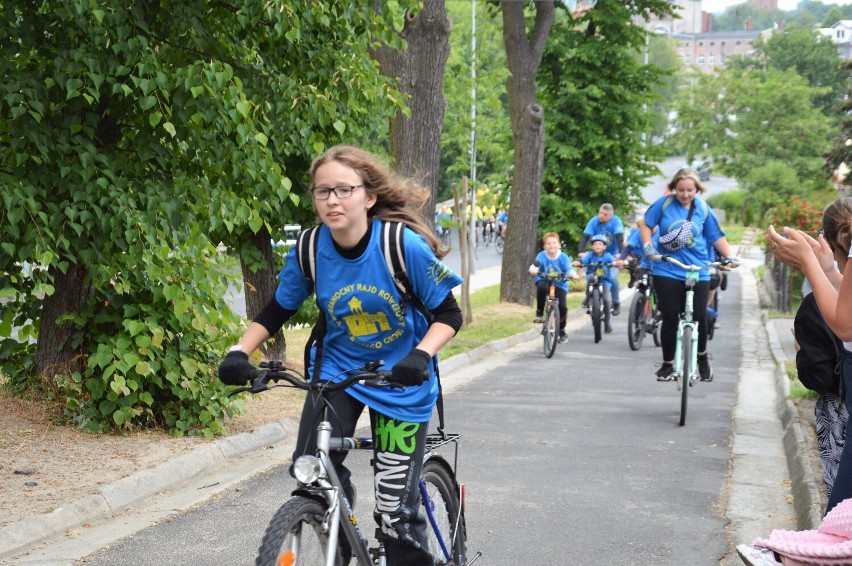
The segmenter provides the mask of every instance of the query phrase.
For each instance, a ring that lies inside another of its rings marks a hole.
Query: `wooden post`
[[[470,268],[469,257],[470,251],[468,243],[468,233],[469,227],[464,221],[464,211],[466,210],[467,198],[467,177],[463,177],[463,188],[459,192],[457,183],[452,185],[453,192],[456,218],[459,219],[458,237],[459,241],[459,249],[461,261],[461,275],[464,280],[461,292],[461,308],[463,316],[463,327],[473,322],[472,307],[470,300]]]

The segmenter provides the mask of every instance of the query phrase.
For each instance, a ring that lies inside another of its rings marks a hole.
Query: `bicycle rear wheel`
[[[328,535],[322,532],[322,522],[326,509],[325,505],[316,500],[300,496],[294,496],[289,500],[275,513],[266,530],[255,562],[256,566],[275,566],[286,564],[324,564],[328,551]],[[336,565],[343,566],[346,562],[337,551]],[[345,537],[341,531],[339,537]]]
[[[504,250],[505,242],[504,238],[501,234],[496,237],[495,247],[496,245],[496,251],[500,254],[502,254]]]
[[[629,313],[628,324],[628,339],[630,347],[634,351],[640,349],[646,332],[646,306],[647,298],[643,293],[636,292],[633,297]]]
[[[548,358],[552,357],[555,352],[560,325],[560,316],[558,308],[554,304],[549,304],[546,308],[543,333],[544,337],[543,347],[545,356]]]
[[[429,501],[424,498],[423,505],[429,505],[435,524],[427,526],[428,549],[433,558],[437,558],[436,564],[449,564],[444,549],[449,553],[453,565],[464,565],[466,560],[466,531],[460,491],[448,464],[443,459],[431,458],[424,463],[422,475]],[[441,546],[436,529],[445,546]]]
[[[684,426],[686,417],[688,393],[690,386],[690,379],[692,352],[692,327],[684,327],[683,331],[681,348],[682,352],[682,364],[680,380],[681,388],[681,408],[679,425]]]
[[[594,287],[592,290],[591,299],[590,299],[592,311],[592,321],[594,332],[595,343],[598,343],[601,339],[601,329],[602,309],[603,311],[601,294],[598,288]]]

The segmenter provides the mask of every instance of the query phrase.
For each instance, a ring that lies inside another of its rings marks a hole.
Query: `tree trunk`
[[[464,279],[461,287],[461,303],[460,307],[463,314],[463,326],[467,326],[473,322],[473,315],[472,306],[470,300],[470,267],[471,263],[468,256],[471,252],[468,237],[469,224],[460,221],[458,229],[459,247],[461,262],[461,277]],[[452,185],[456,218],[464,218],[463,210],[466,210],[468,190],[468,178],[464,177],[463,182],[463,186],[460,191],[456,184]]]
[[[523,2],[502,2],[503,32],[510,76],[507,82],[508,103],[513,133],[514,159],[515,160],[511,207],[506,233],[504,255],[501,271],[501,301],[530,305],[533,297],[526,267],[536,255],[538,247],[537,233],[544,159],[544,110],[537,102],[535,77],[540,64],[548,35],[555,19],[554,1],[536,1],[535,23],[531,35],[527,36]]]
[[[263,258],[263,267],[255,271],[251,271],[241,253],[241,267],[243,279],[247,318],[251,320],[260,313],[265,306],[274,296],[278,282],[273,257],[273,251],[270,235],[265,226],[255,234],[249,233],[244,244],[251,249],[257,249]],[[280,330],[271,339],[266,341],[261,348],[261,352],[266,359],[284,361],[286,354],[286,343],[283,334]]]
[[[447,104],[442,91],[445,66],[450,50],[449,41],[450,21],[446,13],[444,0],[426,0],[419,14],[407,16],[406,23],[400,36],[407,41],[407,49],[403,51],[394,50],[384,45],[373,52],[373,57],[379,64],[382,74],[397,80],[397,89],[409,96],[407,103],[411,111],[410,119],[400,111],[390,120],[390,152],[395,160],[395,168],[398,173],[415,178],[431,189],[431,196],[420,211],[429,226],[434,222],[435,206],[440,167],[440,141]]]
[[[54,263],[49,269],[55,289],[53,294],[44,298],[42,307],[38,341],[37,345],[35,371],[37,376],[46,377],[52,384],[54,376],[67,374],[84,370],[85,361],[80,347],[75,348],[70,344],[74,327],[71,323],[58,323],[59,317],[71,313],[80,313],[94,293],[87,280],[87,267],[72,262],[64,274]]]

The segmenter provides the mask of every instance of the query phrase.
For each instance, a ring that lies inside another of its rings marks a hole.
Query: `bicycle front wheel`
[[[496,249],[499,254],[502,254],[504,250],[505,242],[504,237],[499,235],[498,235],[495,243]]]
[[[464,565],[466,560],[466,530],[460,494],[458,487],[448,465],[441,459],[429,459],[423,465],[422,478],[425,483],[428,501],[424,499],[423,506],[429,506],[434,523],[427,526],[428,549],[433,558],[437,558],[436,564],[451,564],[446,554],[449,554],[453,565]]]
[[[596,287],[592,289],[591,299],[590,299],[592,311],[592,321],[594,333],[595,343],[598,343],[601,339],[602,300],[599,289]]]
[[[256,566],[277,566],[281,564],[325,564],[328,551],[328,535],[322,532],[322,522],[327,507],[318,501],[307,497],[295,496],[289,500],[275,513],[266,530],[255,562]],[[346,564],[338,551],[335,564],[339,566]]]
[[[544,354],[548,358],[552,357],[555,352],[560,325],[560,317],[558,308],[554,305],[548,305],[545,315],[543,337]]]
[[[646,306],[647,298],[643,293],[638,292],[634,294],[629,313],[628,324],[628,339],[630,347],[634,351],[640,349],[646,332]]]
[[[692,352],[693,345],[692,342],[692,335],[693,329],[690,327],[683,327],[682,343],[681,345],[682,351],[681,386],[681,408],[679,425],[684,426],[686,417],[688,393],[690,386],[690,379]]]

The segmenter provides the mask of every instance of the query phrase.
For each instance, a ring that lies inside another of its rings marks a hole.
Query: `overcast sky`
[[[727,7],[743,3],[743,0],[702,0],[702,8],[704,11],[718,13],[723,12]],[[778,5],[779,9],[787,11],[794,10],[798,4],[800,0],[779,0]],[[820,0],[825,4],[852,4],[852,0]]]

